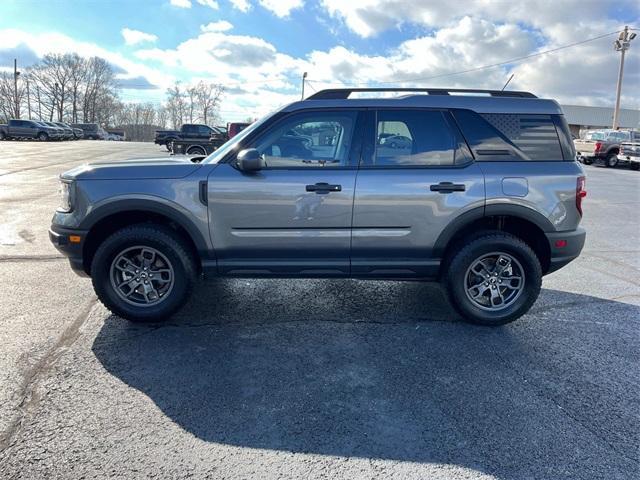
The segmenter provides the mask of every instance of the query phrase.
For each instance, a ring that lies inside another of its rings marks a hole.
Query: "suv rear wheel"
[[[464,319],[472,323],[490,326],[497,326],[512,322],[527,312],[536,300],[540,292],[542,276],[540,262],[531,248],[519,238],[504,232],[486,233],[475,238],[451,257],[444,280],[444,284],[451,303]]]
[[[178,310],[188,299],[196,279],[196,269],[193,257],[184,246],[183,239],[172,230],[164,226],[140,224],[125,228],[114,233],[103,242],[96,252],[91,265],[91,274],[94,288],[99,298],[105,306],[115,314],[129,320],[139,322],[161,320],[168,317]]]

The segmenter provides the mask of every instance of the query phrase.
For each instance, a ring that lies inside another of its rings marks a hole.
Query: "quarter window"
[[[375,150],[373,158],[373,166],[446,166],[466,162],[470,157],[466,148],[459,135],[453,128],[443,112],[427,110],[383,110],[378,112],[376,125]]]
[[[255,148],[263,155],[266,167],[340,167],[348,165],[352,139],[357,113],[349,111],[335,113],[323,112],[306,113],[294,116],[285,120],[257,141]]]

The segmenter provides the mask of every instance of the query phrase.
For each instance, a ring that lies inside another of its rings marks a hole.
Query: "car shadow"
[[[220,280],[199,286],[190,304],[179,314],[164,324],[135,325],[109,315],[93,343],[93,352],[108,372],[128,385],[146,394],[170,419],[203,441],[246,447],[328,455],[462,466],[503,478],[630,478],[638,466],[634,459],[638,442],[638,306],[546,289],[530,313],[516,323],[500,328],[476,327],[459,322],[436,285],[418,283],[311,280]]]

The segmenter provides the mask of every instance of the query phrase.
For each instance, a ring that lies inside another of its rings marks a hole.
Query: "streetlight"
[[[304,72],[302,78],[302,89],[301,100],[304,100],[304,94],[305,84],[305,80],[307,77],[307,72]]]
[[[637,36],[636,33],[630,33],[627,25],[621,33],[618,38],[614,43],[614,49],[621,52],[621,58],[617,85],[616,102],[614,111],[613,126],[614,131],[619,127],[619,115],[621,91],[623,74],[625,53],[630,47],[630,42]]]

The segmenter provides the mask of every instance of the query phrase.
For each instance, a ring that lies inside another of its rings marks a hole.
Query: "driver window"
[[[296,115],[282,122],[260,139],[255,147],[264,157],[266,167],[334,167],[347,166],[357,112],[344,111],[335,113],[325,112],[315,112]]]

